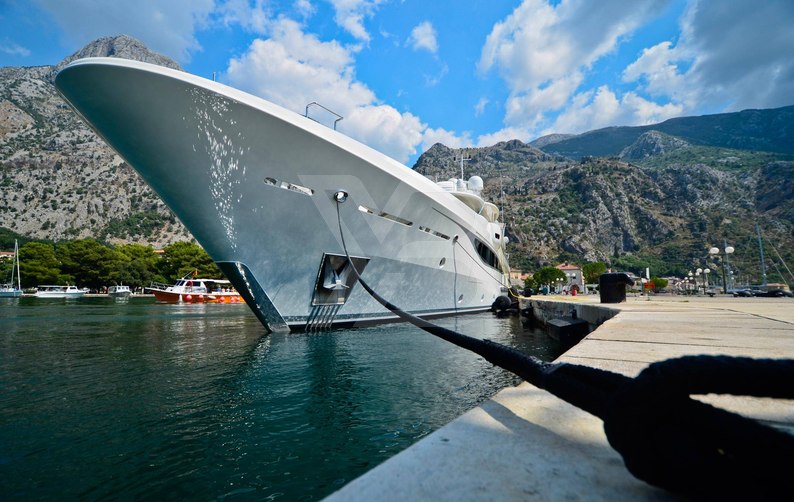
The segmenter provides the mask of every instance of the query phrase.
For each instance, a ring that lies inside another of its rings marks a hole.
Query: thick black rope
[[[794,399],[794,359],[757,359],[721,356],[688,356],[651,364],[635,378],[589,367],[564,363],[548,363],[492,341],[478,339],[438,326],[406,312],[380,296],[363,280],[348,253],[337,202],[337,216],[342,246],[358,282],[373,298],[400,318],[436,336],[475,353],[495,365],[512,372],[528,382],[602,419],[608,441],[622,456],[629,471],[638,478],[667,490],[703,497],[752,498],[757,499],[790,497],[794,490],[794,436],[752,420],[693,399],[689,395],[711,393]]]

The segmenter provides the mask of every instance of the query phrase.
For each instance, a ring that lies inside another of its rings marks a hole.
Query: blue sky
[[[529,141],[549,133],[578,133],[606,126],[652,124],[672,117],[794,105],[794,0],[502,0],[476,1],[422,0],[141,0],[136,2],[105,0],[0,0],[0,66],[30,66],[54,64],[96,38],[120,34],[132,35],[152,49],[176,60],[189,72],[218,80],[302,113],[306,104],[315,100],[343,115],[339,130],[409,165],[436,141],[451,147],[486,146],[510,139]]]

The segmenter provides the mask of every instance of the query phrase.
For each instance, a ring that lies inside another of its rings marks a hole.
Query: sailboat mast
[[[18,243],[15,239],[15,245],[13,258],[11,270],[11,276],[10,285],[13,289],[14,279],[16,273],[17,283],[19,284],[18,248]],[[21,289],[18,285],[17,289]]]
[[[764,254],[763,247],[759,225],[756,223],[757,236],[760,254],[760,262],[762,278],[762,286],[767,286],[767,277],[765,267]]]
[[[18,242],[19,241],[15,240],[15,256],[16,266],[17,280],[18,284],[17,288],[21,291],[21,282],[20,267],[20,263],[18,253]],[[13,283],[13,278],[12,281]]]

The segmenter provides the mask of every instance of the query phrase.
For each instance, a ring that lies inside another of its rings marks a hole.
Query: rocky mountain
[[[636,141],[622,150],[619,155],[620,158],[628,161],[635,160],[642,160],[649,157],[663,155],[678,149],[689,147],[690,143],[682,139],[659,132],[660,131],[651,130],[640,135]]]
[[[52,82],[58,70],[74,59],[92,56],[120,57],[139,60],[179,69],[174,61],[150,51],[141,42],[126,36],[98,39],[54,66],[0,68],[0,196],[3,202],[0,206],[1,226],[30,237],[58,240],[93,236],[113,242],[133,242],[150,243],[159,247],[178,240],[190,239],[190,235],[167,208],[131,168],[125,163],[79,119],[58,95]]]
[[[791,195],[794,188],[794,159],[780,154],[763,154],[709,147],[690,147],[686,140],[648,131],[623,151],[631,163],[615,158],[588,157],[578,161],[545,153],[516,140],[485,148],[456,150],[437,144],[420,157],[415,169],[432,178],[460,177],[460,167],[452,158],[469,158],[464,167],[464,177],[477,174],[485,178],[485,196],[501,205],[510,241],[511,265],[527,270],[564,261],[606,261],[617,268],[641,270],[648,266],[657,274],[674,273],[680,275],[693,268],[720,267],[719,263],[707,256],[707,249],[726,240],[738,250],[730,262],[751,281],[758,280],[759,258],[755,226],[758,222],[765,238],[768,256],[778,252],[787,263],[794,262],[794,208]],[[666,156],[674,160],[644,166],[636,158],[658,161]],[[769,270],[770,281],[775,270]]]
[[[610,127],[588,132],[537,146],[546,152],[578,159],[588,156],[606,157],[619,155],[621,151],[637,141],[642,134],[651,131],[656,131],[685,140],[696,145],[720,147],[744,150],[753,150],[789,154],[794,154],[794,105],[780,108],[763,110],[745,110],[740,112],[670,119],[658,124],[633,127]]]
[[[51,81],[53,81],[56,74],[64,67],[75,60],[90,57],[114,57],[139,61],[179,70],[183,70],[176,62],[169,58],[151,51],[137,39],[124,35],[113,37],[105,37],[92,42],[77,52],[66,58],[53,68]]]
[[[540,149],[548,145],[566,140],[575,136],[574,134],[570,134],[552,133],[554,134],[549,134],[536,139],[530,142],[529,145]]]
[[[477,172],[488,173],[489,177],[498,176],[502,173],[535,169],[539,166],[553,166],[568,159],[564,157],[546,153],[534,147],[517,140],[512,140],[489,147],[460,150],[453,150],[441,144],[435,144],[419,158],[414,166],[415,170],[432,179],[440,181],[454,177],[461,178],[461,157],[463,160],[464,172],[471,172],[475,165]]]

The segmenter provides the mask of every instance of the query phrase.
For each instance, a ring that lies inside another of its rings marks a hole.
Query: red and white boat
[[[243,303],[243,299],[237,291],[233,288],[229,280],[198,278],[194,277],[192,273],[178,280],[173,286],[157,283],[153,283],[149,289],[154,295],[157,302],[173,303]]]

